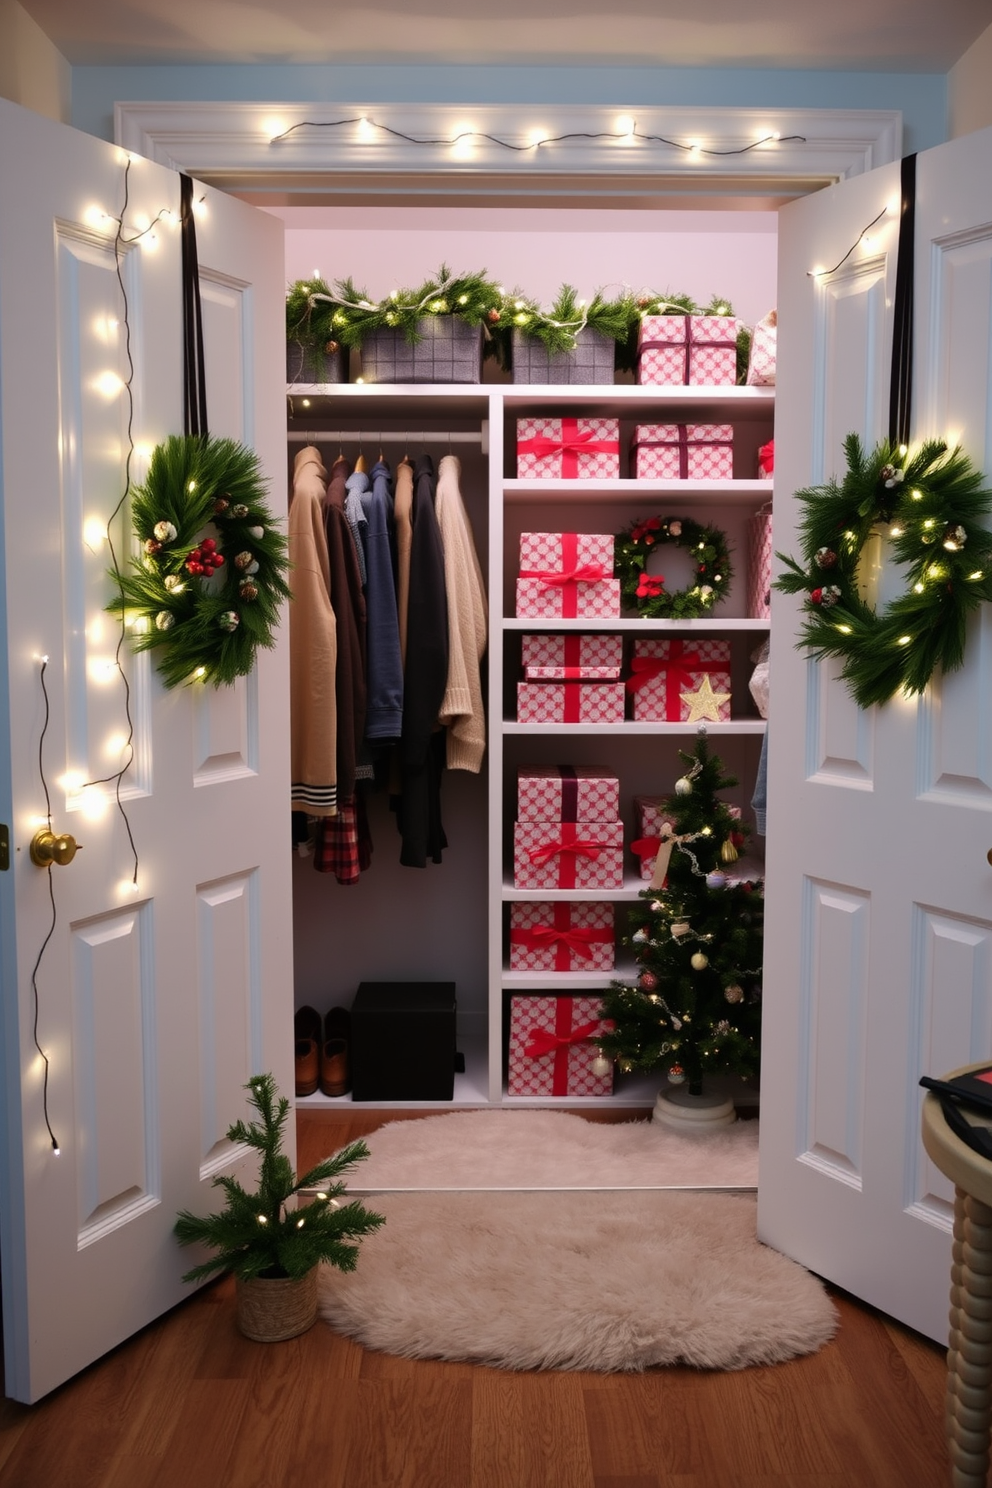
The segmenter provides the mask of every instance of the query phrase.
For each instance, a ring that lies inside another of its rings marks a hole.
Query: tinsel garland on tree
[[[613,981],[603,1000],[602,1017],[614,1025],[595,1040],[621,1070],[662,1070],[672,1084],[688,1083],[689,1092],[699,1094],[707,1073],[726,1072],[750,1078],[758,1073],[763,925],[763,895],[761,881],[731,881],[726,874],[742,848],[748,833],[717,794],[738,783],[709,750],[702,730],[692,753],[680,752],[688,768],[660,809],[672,821],[668,836],[662,836],[661,861],[670,850],[664,888],[644,890],[630,912],[623,944],[633,949],[639,970],[636,982]]]

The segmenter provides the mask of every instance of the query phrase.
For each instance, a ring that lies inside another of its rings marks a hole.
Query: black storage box
[[[351,1009],[351,1064],[353,1101],[452,1101],[456,1058],[455,982],[392,982],[361,982]]]

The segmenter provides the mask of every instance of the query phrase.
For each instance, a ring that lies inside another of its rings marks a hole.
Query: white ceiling
[[[992,21],[991,0],[694,0],[621,0],[606,13],[601,0],[460,0],[354,0],[20,0],[23,6],[71,64],[344,63],[509,63],[543,65],[624,64],[945,73]]]

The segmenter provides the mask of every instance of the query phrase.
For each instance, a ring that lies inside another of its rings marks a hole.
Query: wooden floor
[[[835,1294],[842,1321],[837,1337],[815,1356],[779,1366],[713,1374],[669,1368],[636,1377],[585,1373],[507,1373],[471,1365],[410,1361],[367,1352],[319,1323],[301,1338],[279,1345],[253,1345],[235,1330],[232,1282],[224,1280],[206,1288],[33,1408],[0,1401],[0,1488],[383,1488],[943,1488],[949,1481],[942,1432],[944,1351],[852,1300]],[[383,1116],[346,1107],[299,1113],[299,1168],[380,1124]]]

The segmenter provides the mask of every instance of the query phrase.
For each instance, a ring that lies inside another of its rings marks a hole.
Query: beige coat
[[[316,817],[334,816],[337,812],[335,669],[337,653],[336,621],[330,598],[329,565],[323,506],[328,478],[317,449],[308,446],[296,454],[288,528],[288,549],[291,566],[289,578],[292,594],[289,607],[291,740],[291,799],[294,808]]]
[[[435,511],[442,540],[449,629],[449,665],[446,689],[438,720],[447,726],[447,768],[479,773],[485,749],[486,731],[480,664],[486,648],[488,613],[484,580],[460,489],[461,462],[453,455],[443,456],[439,463],[435,502]]]

